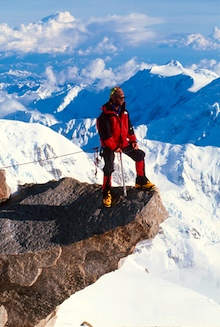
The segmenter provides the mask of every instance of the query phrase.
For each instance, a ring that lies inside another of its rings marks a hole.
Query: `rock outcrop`
[[[6,179],[5,174],[6,174],[5,170],[1,169],[0,170],[0,204],[10,198],[11,190],[6,181]]]
[[[167,213],[162,204],[159,193],[155,191],[139,191],[131,187],[127,189],[127,198],[122,197],[123,192],[122,188],[114,188],[113,192],[116,203],[112,208],[103,208],[101,202],[102,194],[100,185],[92,185],[85,183],[81,183],[71,178],[65,178],[59,181],[52,181],[45,184],[23,185],[19,190],[18,194],[0,206],[0,301],[1,309],[0,316],[6,321],[0,326],[15,327],[23,327],[44,326],[49,319],[54,319],[54,313],[57,307],[71,295],[93,283],[104,274],[117,269],[120,259],[129,255],[139,241],[153,237],[158,233],[160,224],[167,218]]]

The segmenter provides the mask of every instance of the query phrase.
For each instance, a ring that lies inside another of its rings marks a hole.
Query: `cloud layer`
[[[55,71],[52,66],[46,68],[45,75],[45,86],[47,90],[52,89],[58,85],[62,85],[68,83],[79,85],[95,85],[97,89],[102,89],[106,87],[111,87],[122,83],[127,80],[132,76],[136,74],[140,70],[147,69],[151,69],[152,65],[145,63],[138,63],[136,58],[132,58],[121,65],[114,67],[116,68],[107,67],[105,60],[101,58],[97,58],[92,60],[86,65],[82,69],[77,66],[69,65],[65,68],[63,68],[59,71]]]
[[[135,13],[124,16],[115,15],[104,17],[93,17],[86,21],[76,19],[67,11],[65,12],[58,12],[40,21],[26,25],[22,24],[14,29],[10,28],[7,24],[0,24],[0,53],[16,53],[27,54],[31,53],[46,54],[61,54],[74,53],[81,56],[87,56],[93,54],[104,54],[108,55],[116,54],[128,47],[136,48],[140,46],[152,44],[156,46],[160,46],[180,48],[190,48],[194,50],[215,50],[220,48],[220,30],[215,26],[212,34],[206,38],[200,34],[196,34],[182,35],[178,34],[172,35],[166,35],[158,34],[154,26],[163,23],[162,19],[155,17],[150,17],[141,13]]]
[[[215,50],[220,48],[220,31],[216,26],[213,30],[213,33],[207,38],[200,34],[193,34],[183,35],[177,34],[168,36],[158,35],[154,29],[154,25],[162,24],[164,22],[159,18],[155,18],[139,13],[131,14],[126,16],[114,15],[101,18],[94,17],[86,21],[76,19],[67,11],[65,12],[58,12],[40,21],[26,25],[22,24],[14,29],[10,28],[7,24],[0,24],[0,52],[13,53],[22,53],[26,54],[31,53],[50,53],[54,54],[65,53],[76,53],[81,56],[86,56],[92,53],[99,54],[113,54],[127,47],[137,47],[149,44],[162,45],[166,47],[187,48],[195,50]]]
[[[150,49],[155,48],[164,61],[165,50],[174,49],[170,54],[169,60],[175,58],[175,49],[182,53],[182,49],[187,49],[204,54],[203,60],[191,61],[190,65],[193,70],[200,69],[208,69],[220,75],[220,64],[215,56],[208,60],[205,56],[205,51],[215,50],[220,48],[220,30],[215,26],[211,35],[206,38],[200,34],[173,34],[167,35],[156,32],[156,26],[164,24],[159,17],[150,17],[141,13],[135,13],[123,16],[115,15],[104,17],[93,17],[85,21],[74,18],[69,11],[56,13],[41,20],[27,25],[22,24],[16,28],[12,29],[6,24],[0,24],[0,58],[18,55],[18,59],[12,58],[13,63],[8,66],[10,70],[18,75],[28,71],[42,74],[45,81],[45,88],[49,93],[55,87],[66,83],[94,85],[99,89],[123,83],[141,69],[149,69],[155,64],[154,53],[150,64],[146,63]],[[5,71],[7,66],[3,63],[0,67]],[[20,57],[27,58],[26,64]],[[35,56],[34,61],[29,56]],[[187,50],[185,55],[189,57]]]
[[[149,17],[143,14],[131,14],[127,16],[111,16],[104,18],[92,18],[86,22],[76,19],[68,12],[58,12],[38,22],[25,25],[21,24],[18,28],[12,29],[6,24],[0,24],[0,52],[41,53],[71,53],[76,52],[82,55],[87,55],[92,52],[101,53],[99,52],[113,53],[117,51],[122,47],[126,45],[132,46],[136,46],[143,42],[147,42],[155,38],[156,34],[150,29],[150,26],[160,23],[160,19]]]
[[[166,46],[179,48],[192,49],[197,51],[210,50],[215,50],[220,49],[220,31],[218,27],[214,27],[212,34],[207,37],[205,37],[201,34],[199,33],[195,33],[186,35],[182,35],[180,34],[174,35],[166,40],[161,40],[162,44],[166,45]]]

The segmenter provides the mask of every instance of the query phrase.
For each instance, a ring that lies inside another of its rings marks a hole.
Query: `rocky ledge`
[[[160,224],[167,218],[167,213],[163,206],[158,190],[148,191],[139,191],[131,187],[127,187],[127,197],[123,197],[123,189],[114,187],[113,192],[115,203],[111,208],[104,208],[101,203],[102,198],[101,185],[81,183],[71,178],[65,178],[59,181],[51,181],[45,184],[23,185],[15,196],[0,205],[0,323],[0,327],[39,327],[48,326],[48,320],[53,325],[56,309],[64,300],[74,293],[83,289],[94,282],[103,275],[116,269],[120,260],[132,253],[137,243],[142,240],[152,238],[158,233]]]

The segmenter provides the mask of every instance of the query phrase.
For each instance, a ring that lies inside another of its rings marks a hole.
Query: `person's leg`
[[[111,190],[112,178],[113,177],[104,175],[103,178],[103,183],[102,188],[103,192],[103,196],[107,195],[107,193]]]
[[[137,175],[136,178],[135,187],[138,188],[151,188],[155,186],[154,184],[150,182],[145,173],[145,160],[144,162],[145,153],[144,151],[140,149],[135,150],[131,147],[133,146],[130,146],[123,149],[123,152],[133,159],[135,161],[136,175]]]
[[[106,207],[110,207],[111,205],[111,199],[112,199],[110,191],[111,191],[112,179],[112,173],[114,170],[114,159],[115,155],[113,151],[112,152],[109,148],[105,148],[104,147],[103,152],[104,163],[103,174],[104,172],[102,189],[103,193],[103,203]]]

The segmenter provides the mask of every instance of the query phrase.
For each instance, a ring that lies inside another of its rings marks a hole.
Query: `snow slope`
[[[79,327],[83,321],[89,322],[93,327],[153,327],[157,326],[166,327],[194,327],[198,326],[219,327],[220,315],[219,304],[198,293],[159,278],[147,273],[142,267],[135,264],[129,256],[126,262],[119,270],[101,277],[96,283],[77,293],[64,302],[58,312],[58,318],[55,327]]]
[[[220,157],[220,149],[215,147],[199,147],[191,144],[179,145],[146,140],[147,127],[143,125],[136,128],[136,132],[140,147],[146,151],[146,169],[147,175],[159,188],[163,202],[169,214],[169,218],[161,226],[160,233],[152,240],[147,240],[137,245],[134,254],[128,257],[124,264],[119,270],[104,276],[93,285],[74,295],[62,304],[58,313],[56,327],[79,326],[85,319],[95,326],[130,326],[134,327],[145,326],[200,326],[215,327],[219,326],[220,316],[220,309],[219,305],[220,297],[220,261],[218,260],[220,247],[220,199],[219,195]],[[29,182],[43,183],[54,178],[58,179],[66,176],[71,176],[81,181],[102,183],[101,161],[96,180],[95,178],[92,154],[86,154],[69,140],[41,124],[27,123],[15,121],[0,120],[1,132],[0,147],[1,151],[0,168],[6,167],[6,179],[14,192],[17,185]],[[127,157],[123,155],[126,185],[134,185],[134,163]],[[115,164],[114,185],[121,185],[120,164],[116,157]]]
[[[0,140],[0,168],[5,169],[8,183],[13,193],[17,191],[17,185],[27,183],[44,183],[50,180],[54,179],[58,180],[63,177],[70,176],[80,181],[93,183],[95,179],[95,169],[92,160],[78,147],[63,136],[40,124],[6,120],[0,120],[1,139]]]

